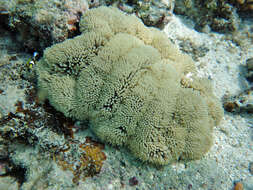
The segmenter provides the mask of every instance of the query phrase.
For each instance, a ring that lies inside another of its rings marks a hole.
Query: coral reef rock
[[[219,123],[223,116],[223,110],[217,98],[213,95],[211,85],[208,79],[197,78],[194,63],[190,57],[180,52],[174,44],[170,42],[166,35],[157,29],[145,27],[143,23],[134,15],[126,15],[116,8],[100,7],[87,11],[81,18],[80,25],[81,35],[58,44],[46,49],[43,57],[39,62],[36,69],[38,77],[38,95],[41,102],[48,99],[52,106],[67,117],[80,120],[89,120],[91,128],[96,135],[104,142],[117,146],[121,145],[127,147],[140,160],[160,165],[166,164],[180,160],[200,159],[210,148],[212,144],[212,128]]]
[[[207,32],[211,30],[223,33],[238,31],[242,21],[240,17],[242,13],[244,17],[252,18],[252,4],[251,0],[232,0],[228,1],[218,0],[210,0],[206,1],[198,0],[183,0],[181,1],[175,1],[175,7],[174,12],[180,15],[184,15],[193,20],[196,24],[195,28],[200,31]]]
[[[136,16],[142,20],[145,25],[149,26],[153,26],[161,28],[163,28],[165,24],[169,23],[168,22],[174,7],[174,1],[176,0],[155,0],[157,1],[149,0],[134,0],[136,1],[128,0],[112,0],[114,1],[108,0],[88,0],[89,6],[92,7],[97,7],[103,5],[110,6],[114,6],[127,13],[132,13],[136,14]]]
[[[64,41],[65,39],[70,38],[78,34],[78,23],[82,14],[88,9],[88,5],[86,0],[59,1],[59,0],[14,0],[10,1],[0,1],[0,25],[7,27],[16,33],[17,40],[22,43],[26,50],[33,51],[40,51],[49,46],[55,43]]]

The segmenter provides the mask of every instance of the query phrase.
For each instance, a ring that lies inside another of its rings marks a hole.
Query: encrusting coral
[[[82,17],[80,24],[82,35],[47,48],[44,52],[44,56],[38,64],[37,68],[39,95],[41,101],[48,99],[57,110],[62,112],[68,117],[81,120],[89,120],[93,131],[101,140],[110,144],[126,146],[140,160],[162,165],[179,160],[199,159],[207,152],[212,144],[212,128],[219,123],[223,115],[223,111],[219,102],[212,92],[210,81],[196,77],[195,65],[190,57],[180,52],[170,41],[165,34],[157,29],[145,27],[143,23],[134,15],[126,15],[116,8],[106,7],[99,7],[87,11]]]

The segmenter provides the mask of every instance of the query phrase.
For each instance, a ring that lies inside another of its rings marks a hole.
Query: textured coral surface
[[[210,30],[223,33],[238,32],[241,27],[242,23],[244,17],[252,18],[252,0],[210,0],[206,1],[198,0],[182,0],[180,1],[175,1],[175,13],[177,14],[184,15],[191,19],[195,22],[195,27],[198,31],[207,32]]]
[[[212,144],[212,128],[219,123],[223,115],[223,111],[219,102],[213,95],[210,83],[207,79],[198,78],[195,74],[195,67],[191,58],[181,53],[162,32],[153,28],[148,28],[135,16],[126,16],[116,8],[100,7],[86,12],[81,19],[80,28],[82,35],[46,49],[37,67],[39,97],[41,101],[48,99],[53,106],[68,117],[81,120],[89,120],[93,131],[101,140],[110,144],[126,146],[139,159],[157,164],[165,164],[179,160],[199,159],[208,151]]]
[[[88,9],[88,5],[86,0],[38,0],[13,0],[9,1],[1,0],[0,3],[0,23],[4,26],[14,31],[16,36],[17,41],[22,44],[26,51],[41,51],[45,48],[55,43],[64,41],[65,39],[70,38],[78,34],[78,23],[80,19],[80,15],[84,13]]]

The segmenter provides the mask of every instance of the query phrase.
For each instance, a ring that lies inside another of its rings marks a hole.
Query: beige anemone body
[[[223,111],[219,102],[213,94],[210,82],[206,79],[202,79],[195,76],[195,65],[190,57],[180,52],[164,33],[154,28],[147,28],[135,15],[126,15],[115,8],[99,7],[88,11],[83,15],[80,23],[81,35],[52,46],[44,51],[44,55],[37,66],[39,96],[41,100],[48,99],[55,108],[65,114],[65,116],[80,120],[89,120],[93,131],[101,140],[112,145],[125,146],[140,160],[162,165],[181,160],[199,159],[209,150],[212,144],[212,128],[219,123],[223,115]]]

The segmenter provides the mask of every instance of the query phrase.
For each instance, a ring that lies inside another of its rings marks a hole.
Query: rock
[[[248,81],[253,82],[253,57],[248,59],[247,59],[246,63],[247,71],[246,77]]]
[[[239,182],[235,184],[234,189],[235,190],[243,190],[244,188],[243,189],[243,184],[240,182]]]
[[[253,188],[253,176],[251,176],[242,181],[243,186],[243,190],[252,190]]]

